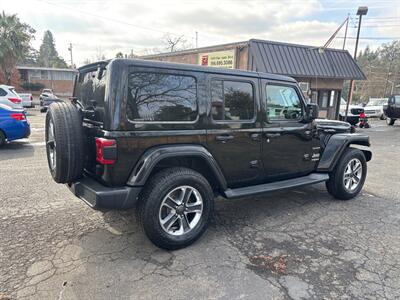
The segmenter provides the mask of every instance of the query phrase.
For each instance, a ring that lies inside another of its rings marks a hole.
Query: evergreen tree
[[[59,56],[55,46],[55,43],[53,35],[48,29],[44,34],[43,40],[39,50],[39,53],[37,61],[38,65],[44,67],[63,68],[67,68],[67,64],[63,58]]]

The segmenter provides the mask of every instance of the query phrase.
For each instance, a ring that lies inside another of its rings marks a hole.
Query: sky
[[[69,44],[72,43],[73,62],[79,67],[86,60],[94,61],[103,55],[107,58],[112,58],[119,52],[141,55],[150,54],[156,51],[167,51],[165,41],[166,35],[174,38],[183,37],[186,47],[196,47],[196,32],[198,32],[198,47],[248,40],[253,38],[317,46],[322,46],[350,14],[348,37],[345,48],[353,55],[358,22],[356,14],[357,6],[368,6],[369,12],[362,20],[359,49],[363,49],[368,45],[374,49],[385,43],[400,38],[400,0],[354,0],[350,1],[334,0],[166,0],[28,0],[0,0],[0,10],[4,10],[6,14],[17,14],[21,21],[27,23],[36,30],[35,39],[31,45],[38,50],[45,30],[51,30],[54,36],[58,53],[70,64]],[[343,48],[344,26],[329,47]]]

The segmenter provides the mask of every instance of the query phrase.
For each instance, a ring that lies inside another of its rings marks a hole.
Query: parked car
[[[55,95],[51,89],[43,89],[43,90],[39,98],[40,100],[40,106],[42,107],[40,111],[42,112],[46,112],[48,107],[53,103],[56,102],[62,102],[62,100]]]
[[[34,108],[35,106],[33,102],[33,98],[32,94],[28,93],[18,93],[22,100],[22,106],[25,108]]]
[[[384,106],[384,113],[387,117],[386,121],[389,126],[394,125],[395,121],[400,118],[400,95],[391,95],[388,99],[387,105]]]
[[[3,146],[6,142],[19,139],[25,138],[30,135],[30,125],[26,117],[25,113],[23,109],[16,109],[4,104],[0,104],[0,146]]]
[[[22,99],[15,90],[16,89],[12,86],[4,85],[0,85],[0,103],[6,105],[10,106],[17,109],[19,108],[23,108],[22,103]]]
[[[385,118],[385,115],[383,110],[383,106],[387,103],[388,99],[380,98],[376,98],[374,99],[370,99],[370,100],[366,105],[364,108],[364,111],[367,117],[370,118],[372,117],[379,118],[382,120],[386,119]]]
[[[53,90],[51,89],[43,89],[39,97],[40,102],[42,99],[43,101],[43,98],[50,96],[48,95],[53,95]]]
[[[199,238],[206,229],[212,213],[214,196],[220,195],[229,199],[324,182],[329,193],[341,200],[353,199],[361,191],[367,174],[367,163],[372,157],[368,135],[350,133],[350,125],[344,121],[316,120],[319,108],[315,103],[307,104],[299,87],[294,79],[284,76],[238,70],[232,70],[163,62],[122,59],[114,59],[80,67],[71,102],[52,103],[46,116],[45,134],[48,165],[53,179],[58,183],[66,183],[74,194],[93,208],[128,208],[137,204],[140,221],[146,234],[153,243],[164,249],[178,249],[189,245]],[[352,145],[364,145],[361,150]]]
[[[363,106],[350,104],[348,110],[347,119],[345,118],[346,114],[346,108],[347,102],[345,99],[341,98],[340,108],[339,113],[339,120],[343,121],[347,120],[346,121],[352,125],[356,125],[359,121],[359,115],[364,112],[364,108],[362,107]]]

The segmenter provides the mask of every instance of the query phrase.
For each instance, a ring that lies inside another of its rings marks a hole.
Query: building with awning
[[[320,118],[338,119],[340,103],[344,80],[366,80],[365,75],[347,50],[328,48],[322,49],[318,47],[254,39],[248,41],[219,45],[173,52],[142,56],[141,58],[179,63],[195,64],[213,67],[232,68],[291,76],[297,80],[305,96],[320,106]]]

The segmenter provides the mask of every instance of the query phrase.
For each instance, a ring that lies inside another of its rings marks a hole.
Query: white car
[[[32,94],[28,93],[18,93],[22,100],[22,106],[25,108],[33,108],[36,106],[33,103],[33,98]]]
[[[347,119],[346,121],[352,125],[356,125],[359,121],[359,115],[364,112],[364,108],[362,106],[358,105],[354,105],[350,104],[348,110]],[[341,100],[339,114],[339,118],[342,122],[345,119],[347,102],[342,97]]]
[[[7,105],[13,108],[23,108],[22,105],[22,99],[15,90],[16,89],[12,86],[4,85],[0,85],[0,103],[3,104]]]
[[[388,98],[371,98],[367,104],[364,108],[364,111],[367,117],[376,117],[381,119],[382,121],[386,118],[383,110],[383,106],[388,103]]]

